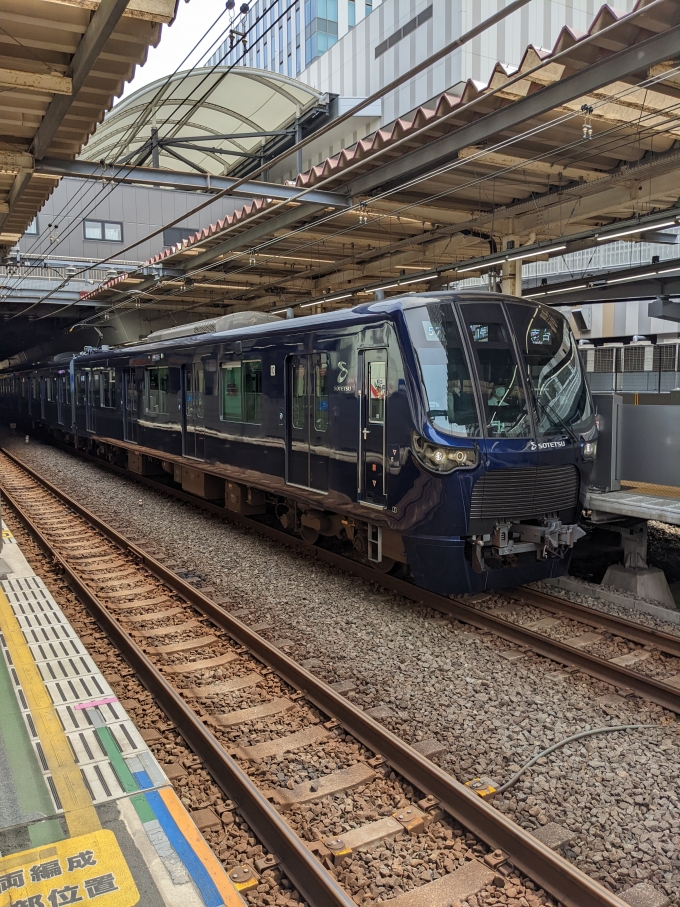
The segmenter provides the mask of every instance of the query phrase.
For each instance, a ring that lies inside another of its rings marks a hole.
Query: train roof
[[[268,334],[290,333],[341,324],[347,326],[369,322],[380,316],[390,316],[407,309],[446,299],[466,301],[482,301],[497,302],[504,299],[516,303],[522,303],[536,307],[542,305],[536,301],[502,295],[486,290],[465,289],[461,290],[438,290],[427,293],[413,293],[365,303],[349,308],[291,319],[284,319],[247,326],[243,326],[224,331],[208,332],[152,341],[143,340],[126,346],[75,353],[72,358],[86,358],[94,362],[176,347],[195,347],[207,342],[214,342]],[[58,362],[54,360],[26,363],[9,370],[13,372],[60,365],[65,366],[64,357],[61,353]]]

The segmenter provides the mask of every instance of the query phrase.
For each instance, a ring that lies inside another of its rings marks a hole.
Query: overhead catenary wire
[[[437,173],[445,172],[467,164],[477,159],[482,159],[485,155],[496,152],[526,137],[551,128],[566,120],[580,116],[580,112],[574,111],[548,123],[534,128],[489,147],[481,150],[477,154],[463,160],[458,160],[440,169]],[[435,198],[439,198],[457,192],[474,184],[511,172],[516,169],[524,167],[529,162],[540,159],[550,154],[550,152],[545,152],[532,158],[504,168],[491,174],[471,180],[461,186],[451,188],[424,199],[420,199],[416,202],[406,204],[392,212],[373,215],[374,220],[386,217],[392,218],[414,205],[421,205]],[[186,276],[192,277],[208,271],[214,267],[222,267],[229,262],[266,248],[292,236],[299,232],[305,232],[304,226],[290,231],[266,241],[246,252],[236,252],[228,259],[210,264],[194,271],[189,271],[180,278],[171,278],[168,282],[172,283],[181,280]],[[600,101],[598,106],[609,104],[618,97],[622,97],[626,94],[639,90],[640,85],[633,87],[627,87],[623,90]],[[352,209],[343,209],[342,212],[334,213],[315,222],[315,227],[335,217]],[[392,190],[386,192],[371,201],[377,201],[388,196],[394,192],[401,191],[404,187],[400,186]],[[311,240],[292,250],[287,251],[302,251],[317,241]],[[331,235],[325,239],[336,237],[354,229],[353,225]],[[433,174],[429,173],[423,177],[418,178],[408,185],[416,185],[423,181],[431,178]],[[572,143],[572,150],[586,144],[586,140],[582,138]],[[607,132],[614,135],[620,128],[625,128],[626,124],[617,124]],[[233,271],[230,275],[235,276],[248,269],[244,267]],[[669,74],[664,74],[663,77],[657,76],[645,83],[651,84],[661,78],[665,78]],[[646,116],[653,118],[658,118],[658,112],[650,111]],[[153,297],[158,302],[162,302],[163,298],[167,298],[172,294],[167,294],[163,297]],[[100,313],[85,321],[89,322],[92,318],[98,317]],[[620,141],[615,145],[620,148]],[[610,144],[614,147],[614,139]],[[664,112],[668,113],[668,107]],[[638,135],[634,141],[638,141]],[[590,139],[587,144],[590,146]],[[218,284],[215,289],[219,289]]]
[[[493,25],[501,21],[513,12],[532,0],[515,0],[511,4],[486,19],[462,35],[444,49],[429,57],[417,66],[418,72],[423,71],[447,54],[462,46]],[[162,233],[166,229],[172,227],[211,204],[220,198],[233,193],[237,187],[250,179],[250,175],[235,183],[235,185],[214,195],[206,201],[121,250],[99,261],[99,265],[104,264]],[[327,131],[326,126],[286,151],[284,157],[288,157],[317,137]],[[394,80],[389,86],[391,90],[409,79],[414,70],[408,72]],[[56,289],[30,306],[14,317],[19,317],[43,302],[56,292]],[[344,116],[352,115],[364,108],[370,99],[365,99]],[[302,190],[294,200],[304,197],[309,190]],[[332,121],[335,127],[339,124],[340,117]],[[653,0],[653,5],[664,0]],[[493,89],[487,96],[497,92]],[[268,165],[273,166],[274,160]],[[539,68],[547,64],[541,64]]]
[[[104,259],[100,260],[95,264],[79,270],[74,276],[68,279],[73,279],[95,267],[99,267],[108,262],[118,258],[126,252],[129,251],[148,239],[159,234],[169,227],[185,219],[193,212],[189,211],[176,220],[171,224],[167,224],[162,227],[149,236],[141,239],[136,243],[116,252]],[[103,199],[95,197],[92,201],[88,210],[84,213],[80,212],[81,216],[86,218],[89,213],[97,206],[103,202],[118,186],[112,181],[126,169],[132,169],[128,164],[122,164],[119,168],[112,176],[106,176],[104,172],[102,178],[110,180],[110,184],[107,192]],[[45,296],[16,314],[11,316],[9,320],[25,315],[27,312],[48,299],[62,288],[69,280],[65,280],[57,287]],[[271,6],[264,9],[262,13],[246,31],[246,37],[266,15],[276,4],[278,0],[272,0]],[[185,57],[172,74],[166,78],[165,84],[167,84],[178,71],[180,66],[184,63],[214,25],[214,22],[195,46]],[[295,4],[298,0],[291,0],[279,17],[265,30],[265,33],[274,28],[276,24]],[[241,54],[235,62],[229,66],[228,70],[222,75],[225,76],[247,55],[247,48]],[[31,275],[27,274],[22,276],[18,284],[12,287],[13,292]],[[77,225],[74,223],[71,229],[60,239],[60,243],[70,236]],[[206,203],[205,207],[213,203],[218,200],[219,196],[213,196]],[[221,64],[217,63],[211,69],[211,73],[218,69]],[[187,78],[194,68],[185,74],[183,78]],[[90,185],[84,183],[82,188],[90,188]],[[215,84],[209,91],[213,91],[216,86]],[[97,187],[97,191],[102,192],[101,188]],[[81,189],[76,194],[76,198],[82,190]],[[40,263],[32,267],[40,267]],[[48,317],[52,317],[55,313],[51,313]],[[216,40],[220,40],[223,34]],[[216,42],[214,41],[210,51]],[[147,103],[153,103],[153,100]],[[218,19],[224,14],[223,12]]]

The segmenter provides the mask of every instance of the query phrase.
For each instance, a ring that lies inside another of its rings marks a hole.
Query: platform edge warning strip
[[[34,660],[30,649],[4,590],[0,586],[0,625],[5,636],[6,644],[18,676],[42,745],[46,760],[63,808],[69,833],[73,837],[100,830],[101,825],[79,769],[75,763],[70,745]]]

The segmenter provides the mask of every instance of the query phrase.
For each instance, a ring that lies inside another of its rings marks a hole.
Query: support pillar
[[[624,563],[610,566],[607,570],[602,583],[632,594],[637,598],[658,602],[665,607],[676,610],[676,605],[664,573],[660,568],[648,566],[646,561],[647,553],[647,521],[628,521],[624,524],[610,524],[608,528],[621,534],[624,553]]]
[[[502,292],[507,295],[522,297],[522,260],[516,261],[507,261],[502,263],[502,274],[501,278]]]

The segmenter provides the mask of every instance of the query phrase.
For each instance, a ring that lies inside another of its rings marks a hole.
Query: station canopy
[[[128,163],[183,172],[194,171],[216,175],[228,173],[251,161],[259,165],[264,148],[275,148],[283,141],[293,144],[297,120],[305,120],[326,106],[327,96],[294,79],[278,74],[242,67],[202,67],[186,72],[178,72],[169,79],[164,78],[144,87],[116,105],[84,149],[80,159],[96,162],[103,160],[110,164]]]
[[[388,294],[432,289],[495,271],[510,281],[519,261],[533,261],[594,247],[619,235],[645,240],[680,221],[678,194],[680,123],[680,5],[674,0],[639,0],[628,15],[602,5],[585,34],[564,27],[553,48],[517,48],[518,68],[498,62],[486,84],[471,81],[331,156],[284,186],[252,180],[253,200],[238,211],[158,255],[137,272],[106,283],[83,299],[109,308],[95,316],[101,320],[135,307],[184,313],[187,319],[245,308],[275,311],[291,306],[342,307],[375,298],[376,291]],[[653,278],[662,294],[678,274],[661,273]]]
[[[158,45],[162,24],[173,21],[177,0],[135,0],[101,3],[97,0],[0,0],[0,217],[0,247],[10,246],[17,242],[59,181],[59,176],[38,172],[37,161],[50,160],[73,161],[133,74],[137,65],[144,64],[149,46]]]

